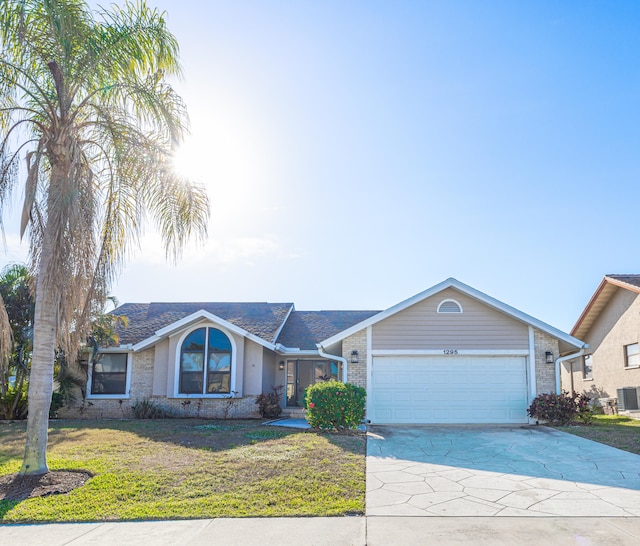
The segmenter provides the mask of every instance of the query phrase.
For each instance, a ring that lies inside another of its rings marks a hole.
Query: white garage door
[[[373,357],[371,400],[369,405],[371,422],[380,424],[389,423],[528,423],[526,411],[528,407],[526,357],[441,357]]]

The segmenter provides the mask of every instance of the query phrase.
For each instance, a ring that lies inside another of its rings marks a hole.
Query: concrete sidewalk
[[[477,545],[581,545],[640,545],[640,518],[607,518],[447,517],[337,517],[333,518],[260,518],[163,521],[25,525],[0,525],[0,545],[40,546],[83,545],[192,545],[209,544],[231,546],[241,545],[272,546],[304,545],[309,546],[332,546],[445,545],[470,544]]]

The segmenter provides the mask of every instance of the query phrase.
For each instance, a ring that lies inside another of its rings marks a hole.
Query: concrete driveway
[[[542,426],[374,426],[369,429],[367,445],[367,479],[366,510],[368,516],[584,516],[617,517],[640,516],[640,456],[629,453]]]

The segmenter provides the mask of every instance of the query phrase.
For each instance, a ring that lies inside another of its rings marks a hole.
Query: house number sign
[[[456,355],[458,354],[458,350],[456,349],[444,349],[443,352],[446,355]]]

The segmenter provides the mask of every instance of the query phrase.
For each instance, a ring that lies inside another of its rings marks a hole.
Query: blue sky
[[[150,232],[112,290],[121,301],[294,301],[298,309],[384,309],[451,276],[561,329],[569,331],[604,273],[637,273],[640,123],[640,3],[633,1],[354,1],[155,1],[149,2],[168,12],[168,24],[180,42],[185,79],[175,85],[188,104],[193,132],[180,157],[180,167],[207,186],[213,206],[208,243],[188,248],[179,266],[166,265],[156,237]],[[9,260],[23,252],[8,224]]]

